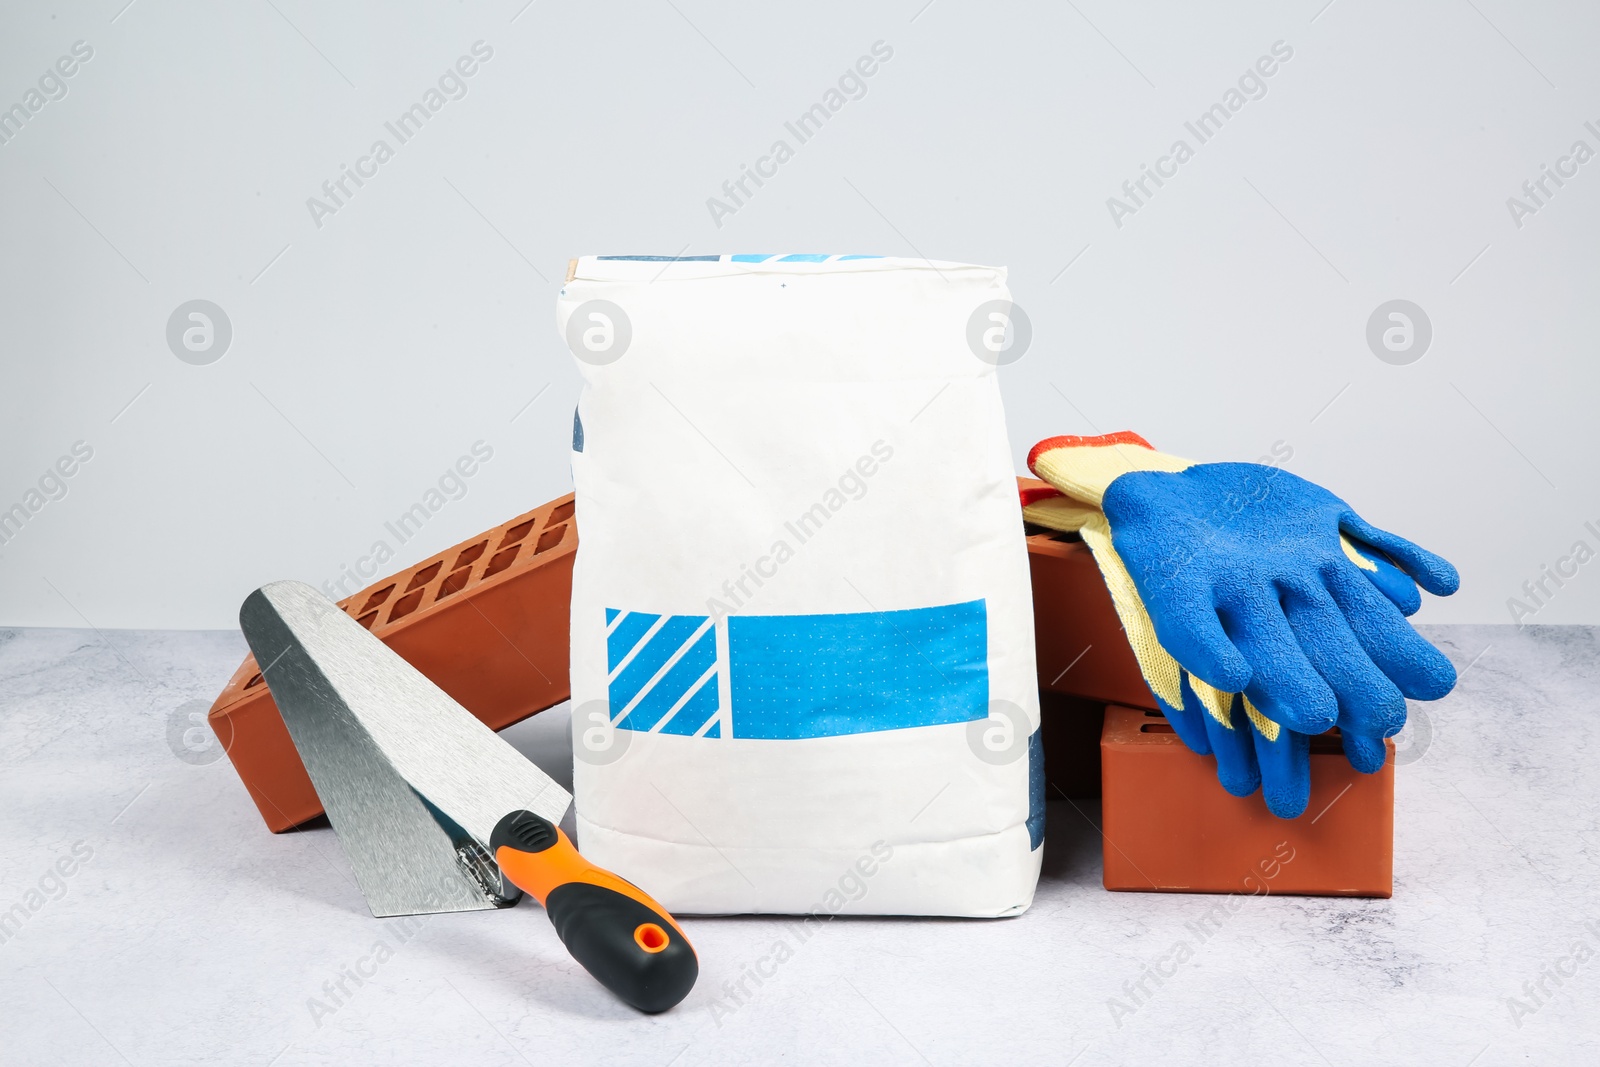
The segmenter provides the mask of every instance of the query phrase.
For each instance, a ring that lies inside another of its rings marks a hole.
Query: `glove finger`
[[[1365,774],[1370,774],[1380,770],[1387,760],[1387,748],[1382,738],[1378,738],[1352,733],[1341,728],[1341,740],[1344,752],[1349,763],[1358,771]]]
[[[1161,710],[1177,735],[1190,750],[1201,755],[1210,755],[1212,751],[1207,730],[1203,721],[1204,713],[1192,699],[1185,684],[1185,707],[1175,708],[1160,697],[1156,698]]]
[[[1203,604],[1187,604],[1158,592],[1154,603],[1141,587],[1141,595],[1145,600],[1158,640],[1183,667],[1196,677],[1223,692],[1240,692],[1250,679],[1251,665],[1230,639],[1216,611],[1209,601]]]
[[[1335,694],[1308,660],[1276,599],[1257,594],[1236,608],[1224,610],[1225,624],[1250,665],[1252,677],[1242,692],[1270,720],[1306,734],[1320,733],[1334,725],[1339,709]]]
[[[1251,720],[1254,746],[1262,784],[1263,797],[1269,810],[1279,818],[1292,819],[1303,814],[1308,804],[1310,790],[1309,735],[1286,728],[1268,720],[1252,707],[1251,701],[1245,697],[1245,715]]]
[[[1338,702],[1340,722],[1348,722],[1355,732],[1371,736],[1384,736],[1397,732],[1405,722],[1406,703],[1399,689],[1373,662],[1351,628],[1351,624],[1324,587],[1299,582],[1284,593],[1285,614],[1302,649],[1319,675],[1328,683]]]
[[[1386,555],[1366,544],[1341,534],[1341,546],[1353,565],[1362,571],[1366,578],[1406,616],[1414,615],[1421,607],[1421,596],[1415,581],[1393,564]]]
[[[1398,688],[1405,697],[1424,700],[1439,699],[1450,692],[1456,681],[1455,668],[1448,658],[1417,632],[1386,599],[1377,594],[1370,583],[1350,574],[1347,568],[1334,567],[1325,576],[1328,591],[1342,611],[1351,630],[1370,659]]]
[[[1430,593],[1440,596],[1447,596],[1457,592],[1460,583],[1459,574],[1454,566],[1441,557],[1424,549],[1410,541],[1372,526],[1352,511],[1346,511],[1339,522],[1341,530],[1387,554],[1396,564]]]
[[[1216,760],[1218,780],[1231,795],[1242,797],[1251,795],[1262,784],[1249,724],[1239,709],[1239,697],[1235,694],[1221,693],[1201,683],[1198,693],[1189,683],[1185,687],[1186,703],[1193,702],[1200,713]]]

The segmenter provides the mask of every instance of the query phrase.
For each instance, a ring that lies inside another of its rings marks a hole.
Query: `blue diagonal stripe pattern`
[[[718,709],[717,679],[713,674],[684,702],[682,707],[660,728],[662,733],[694,736],[715,715]],[[719,723],[713,723],[704,736],[720,737]]]
[[[709,693],[712,711],[716,708],[716,681],[714,671],[716,661],[715,634],[708,626],[703,633],[647,692],[643,693],[623,721],[636,730],[650,730],[666,715],[683,704],[670,723],[662,727],[664,732],[693,734],[709,715],[709,710],[691,725],[678,721],[690,714],[694,699]],[[618,704],[618,695],[612,695],[612,706],[614,716],[628,707],[626,703]]]
[[[608,688],[613,716],[621,713],[679,650],[683,648],[706,621],[705,616],[670,616],[638,645],[633,655],[614,674]]]
[[[717,707],[716,635],[707,615],[664,615],[607,608],[606,615],[610,631],[607,641],[609,706],[616,728],[693,735],[715,714]]]
[[[638,612],[629,612],[621,619],[615,621],[608,640],[608,673],[614,673],[627,655],[631,652],[649,630],[662,616]],[[607,623],[616,618],[613,614]]]

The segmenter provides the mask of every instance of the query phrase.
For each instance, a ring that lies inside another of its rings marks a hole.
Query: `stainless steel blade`
[[[508,812],[525,808],[559,823],[572,799],[565,790],[319,592],[301,582],[274,582],[252,593],[241,609],[241,626],[375,916],[501,907],[517,895],[489,860],[488,843],[494,825]]]

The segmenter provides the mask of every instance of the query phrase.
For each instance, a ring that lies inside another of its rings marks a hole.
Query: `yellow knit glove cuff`
[[[1129,431],[1097,436],[1060,436],[1042,440],[1029,451],[1028,466],[1039,477],[1072,499],[1099,508],[1106,489],[1116,477],[1132,471],[1180,472],[1193,465],[1193,461],[1159,452],[1139,435]]]

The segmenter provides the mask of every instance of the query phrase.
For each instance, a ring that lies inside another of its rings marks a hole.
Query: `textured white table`
[[[428,918],[410,929],[369,915],[331,829],[269,835],[226,759],[191,764],[174,755],[168,721],[190,701],[209,702],[246,651],[239,634],[0,630],[0,910],[16,908],[0,945],[0,1061],[9,1064],[655,1064],[1299,1064],[1419,1063],[1449,1065],[1600,1063],[1600,722],[1595,714],[1600,633],[1577,628],[1435,627],[1428,631],[1465,671],[1457,693],[1429,709],[1433,734],[1424,755],[1399,769],[1394,899],[1251,898],[1203,945],[1188,928],[1216,898],[1103,892],[1093,808],[1051,804],[1043,879],[1032,911],[1006,922],[837,919],[802,945],[775,919],[692,920],[703,969],[697,989],[675,1011],[647,1019],[611,1000],[564,954],[538,907]],[[513,742],[560,778],[570,779],[565,714],[557,710],[507,731]],[[1195,942],[1192,957],[1130,1016],[1107,1003],[1181,940]],[[785,938],[794,953],[734,1011],[722,986]],[[340,974],[359,965],[373,975],[358,985]],[[381,938],[393,949],[380,963],[372,950]]]

